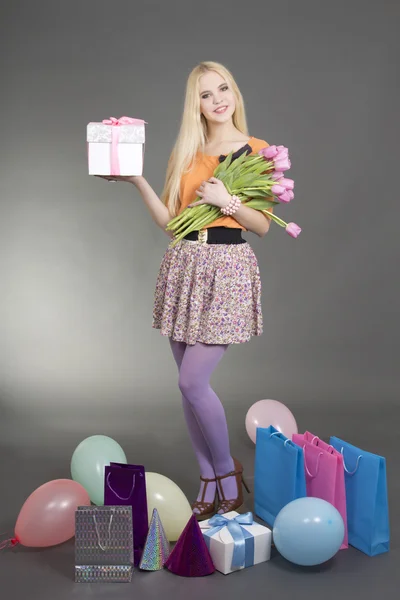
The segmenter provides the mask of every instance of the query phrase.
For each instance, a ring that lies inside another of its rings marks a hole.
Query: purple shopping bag
[[[330,445],[308,431],[303,434],[292,434],[292,441],[303,448],[304,456],[304,463],[306,480],[307,496],[319,498],[325,500],[334,506],[338,511],[342,517],[345,528],[345,533],[341,548],[344,549],[348,548],[348,534],[344,469],[343,456]]]
[[[148,531],[148,515],[146,491],[145,470],[144,466],[110,462],[110,466],[105,466],[105,476],[104,505],[109,506],[132,506],[132,512],[133,542],[134,556],[134,565],[138,567],[142,555]]]

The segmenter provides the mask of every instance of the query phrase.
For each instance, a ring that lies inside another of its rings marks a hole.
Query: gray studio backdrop
[[[0,181],[0,431],[1,449],[25,453],[24,447],[65,457],[65,471],[43,471],[43,479],[68,473],[69,454],[81,439],[95,433],[109,434],[128,446],[130,461],[145,461],[151,470],[177,474],[168,465],[189,448],[168,340],[151,328],[153,293],[156,276],[168,238],[154,225],[133,186],[109,184],[87,175],[86,123],[124,114],[148,121],[144,175],[160,194],[168,159],[180,122],[186,76],[200,60],[216,60],[231,68],[245,97],[250,134],[290,148],[297,197],[278,214],[301,225],[304,231],[296,241],[273,223],[265,239],[247,235],[258,257],[263,281],[264,336],[229,350],[212,381],[225,404],[234,449],[251,447],[243,427],[248,406],[262,398],[275,398],[290,406],[302,429],[313,427],[323,434],[343,433],[339,423],[352,411],[355,426],[372,428],[370,407],[391,408],[397,401],[399,385],[398,352],[398,197],[396,181],[398,158],[398,81],[394,76],[398,47],[396,2],[337,1],[331,4],[314,1],[251,2],[244,11],[243,2],[64,2],[11,2],[2,4],[2,107]]]

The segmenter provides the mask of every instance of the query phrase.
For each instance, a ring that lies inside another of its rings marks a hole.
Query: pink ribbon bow
[[[118,126],[125,125],[133,125],[148,124],[143,120],[125,116],[123,116],[118,119],[114,117],[110,117],[109,119],[103,119],[102,123],[108,125],[112,125],[112,135],[110,152],[111,154],[111,175],[120,175],[118,152],[117,148],[118,148],[119,135]]]
[[[148,123],[143,120],[125,116],[123,116],[118,119],[114,117],[110,117],[109,119],[105,119],[101,122],[108,125],[110,125],[116,126],[120,125],[139,124]]]

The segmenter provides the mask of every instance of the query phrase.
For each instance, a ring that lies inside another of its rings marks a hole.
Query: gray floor
[[[397,593],[400,582],[398,566],[400,557],[399,546],[399,504],[400,498],[398,450],[395,446],[398,418],[394,407],[382,413],[372,407],[365,407],[347,411],[344,405],[321,414],[310,404],[299,411],[298,422],[306,423],[309,430],[318,432],[326,439],[331,432],[364,448],[387,457],[392,544],[389,554],[371,558],[352,548],[340,552],[334,559],[322,566],[313,568],[303,568],[290,564],[275,552],[269,562],[227,576],[217,573],[202,579],[184,579],[165,571],[150,573],[135,572],[132,584],[74,584],[74,540],[55,548],[40,550],[17,547],[0,553],[0,582],[1,598],[38,598],[45,600],[83,599],[94,596],[114,599],[143,598],[186,598],[190,595],[191,600],[216,598],[268,597],[316,599],[321,598],[333,599],[358,597],[368,599],[384,594]],[[44,435],[42,446],[27,445],[16,450],[12,448],[12,421],[8,428],[9,436],[0,448],[1,457],[0,532],[12,531],[16,516],[27,490],[31,490],[47,480],[69,476],[69,446],[61,437],[56,445]],[[190,498],[196,491],[195,464],[184,440],[163,450],[163,457],[158,470],[173,478]],[[243,460],[251,485],[254,448],[241,427],[231,427],[232,448],[234,453]],[[156,470],[157,461],[151,447],[142,449],[142,459],[149,451],[150,470]],[[248,509],[252,510],[252,497],[247,498]],[[124,448],[129,452],[129,439],[124,440]]]

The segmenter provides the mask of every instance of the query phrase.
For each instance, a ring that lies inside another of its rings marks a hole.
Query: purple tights
[[[178,342],[169,338],[172,351],[179,373],[179,387],[182,394],[183,409],[191,440],[199,464],[201,476],[210,479],[218,475],[226,474],[234,469],[234,464],[231,456],[227,424],[224,409],[218,397],[210,385],[210,377],[227,349],[229,345],[210,345],[197,342],[194,346],[182,342]],[[237,498],[237,486],[235,477],[229,477],[221,481],[226,500]],[[216,483],[208,483],[204,502],[212,502],[215,494]],[[197,500],[201,499],[204,483],[202,482]]]

